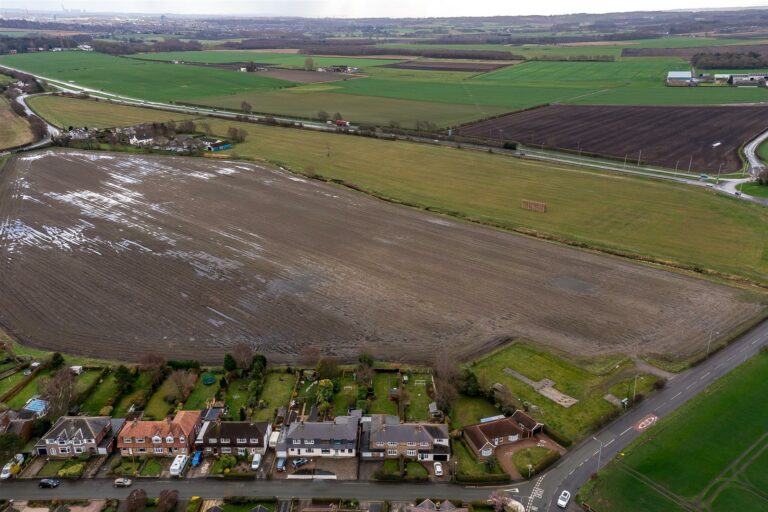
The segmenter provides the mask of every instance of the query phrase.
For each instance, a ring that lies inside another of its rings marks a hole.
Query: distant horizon
[[[586,0],[579,4],[579,10],[572,10],[572,3],[561,0],[545,0],[534,5],[512,7],[500,0],[484,0],[470,4],[453,0],[428,0],[416,3],[405,0],[366,0],[265,0],[254,2],[243,0],[231,0],[227,5],[227,10],[212,9],[210,3],[203,0],[187,0],[183,11],[176,10],[177,2],[166,0],[135,0],[123,3],[126,8],[105,10],[102,2],[95,0],[80,0],[65,2],[58,0],[41,0],[35,3],[35,9],[27,8],[28,0],[5,0],[1,12],[17,11],[22,15],[26,13],[73,15],[148,15],[238,17],[264,18],[275,17],[361,19],[377,18],[382,19],[473,18],[524,16],[563,16],[583,14],[603,15],[633,12],[718,11],[735,11],[768,7],[767,0],[745,0],[744,5],[734,7],[722,5],[723,0],[675,0],[671,2],[659,0],[632,0],[621,3],[621,8],[617,10],[615,2],[604,0]]]

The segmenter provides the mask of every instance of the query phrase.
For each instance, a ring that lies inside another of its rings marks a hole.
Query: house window
[[[182,448],[181,451],[182,454],[187,454],[187,450],[186,448]]]
[[[236,444],[245,444],[247,443],[247,439],[245,438],[237,438],[236,442],[238,443]]]
[[[492,449],[488,448],[482,450],[481,455],[485,457],[493,455],[492,454]]]
[[[507,437],[509,442],[514,442],[518,441],[518,435],[511,435]]]
[[[73,441],[73,445],[81,445],[82,443],[82,441],[78,439],[74,439]],[[66,441],[61,441],[62,444],[66,443],[64,442]]]
[[[429,443],[427,442],[421,442],[420,445],[422,447],[428,447],[429,445]]]
[[[408,449],[407,452],[407,456],[412,457],[416,456],[416,450],[410,449]]]
[[[56,450],[55,448],[51,448],[50,451],[50,455],[56,455]]]
[[[145,442],[145,438],[141,437],[142,438],[136,438],[136,443],[139,443],[140,444]]]
[[[388,449],[387,452],[388,455],[391,456],[397,456],[398,454],[398,453],[397,449]]]
[[[152,443],[154,444],[158,444],[162,443],[162,438],[158,436],[156,436],[152,438]]]
[[[166,438],[166,443],[171,444],[175,441],[174,440],[173,436],[169,436],[167,437]]]
[[[84,449],[81,447],[75,447],[74,449],[74,453],[79,454],[84,452]]]
[[[293,442],[294,445],[298,445],[301,444],[301,440],[299,439],[294,439]]]
[[[67,444],[65,440],[61,439],[58,442],[59,445],[65,445]]]
[[[132,442],[132,438],[130,437],[124,437],[123,442],[126,444],[130,444]]]
[[[245,455],[246,449],[242,447],[238,447],[237,450],[238,455],[241,456]]]
[[[322,448],[321,453],[327,455],[331,454],[331,450],[329,449],[323,449]]]
[[[228,438],[221,438],[221,444],[228,444],[230,443],[230,439]]]
[[[161,447],[155,447],[154,449],[154,453],[156,453],[160,454],[164,453],[164,449]]]
[[[376,442],[376,446],[379,447],[384,447],[385,445],[385,443],[381,441],[377,441],[379,442]]]
[[[217,439],[218,438],[210,438],[208,442],[211,444],[216,444],[218,442]]]
[[[250,438],[250,444],[251,444],[255,445],[259,443],[258,438]]]
[[[305,444],[309,445],[313,445],[314,443],[314,439],[307,439],[306,441],[305,439]]]
[[[390,442],[392,441],[386,443],[388,444],[386,445],[391,446],[397,446],[397,443],[395,442]]]
[[[185,443],[185,435],[184,437],[183,435],[179,437],[179,441],[182,443]]]
[[[221,450],[221,451],[223,454],[227,454],[231,453],[231,448],[229,447],[223,447]]]
[[[142,448],[144,447],[138,449],[138,453],[144,453],[146,452],[146,448]]]
[[[208,454],[212,453],[212,449],[211,447],[207,447],[205,451],[207,452],[205,453],[210,453]]]
[[[410,441],[408,443],[407,441],[407,446],[416,446],[417,444],[416,442]]]

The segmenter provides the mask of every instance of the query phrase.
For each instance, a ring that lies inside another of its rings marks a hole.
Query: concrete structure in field
[[[691,71],[669,71],[667,75],[666,82],[666,86],[689,86],[693,85],[693,76]]]

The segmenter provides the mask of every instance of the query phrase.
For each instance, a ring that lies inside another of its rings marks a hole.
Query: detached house
[[[194,447],[194,442],[200,428],[201,411],[178,411],[174,418],[158,421],[135,421],[127,422],[120,433],[117,444],[122,456],[152,455],[169,457],[179,455],[190,455]]]
[[[75,457],[81,454],[106,455],[111,453],[115,445],[115,438],[124,423],[122,419],[113,419],[107,416],[92,417],[80,416],[65,416],[58,419],[51,429],[45,434],[35,446],[36,454],[56,458],[68,458]]]
[[[406,458],[422,461],[450,461],[450,443],[448,426],[443,424],[415,423],[400,423],[398,416],[372,415],[369,421],[364,421],[362,425],[361,445],[360,450],[362,459]]]
[[[465,427],[463,431],[463,437],[478,457],[483,458],[493,456],[497,447],[507,445],[535,435],[543,429],[544,425],[518,409],[512,416]]]
[[[357,452],[358,434],[358,424],[359,418],[350,416],[340,416],[329,422],[294,422],[289,427],[285,439],[288,456],[295,457],[299,456],[312,457],[355,457]]]
[[[234,454],[240,456],[265,453],[272,433],[271,424],[266,422],[228,421],[217,421],[205,421],[195,441],[195,450],[202,451],[205,455]]]

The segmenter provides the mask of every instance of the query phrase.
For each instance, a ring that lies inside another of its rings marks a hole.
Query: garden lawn
[[[340,378],[340,391],[333,396],[332,405],[332,414],[335,416],[347,415],[350,407],[354,408],[357,401],[358,386],[353,377],[350,376]]]
[[[221,375],[213,374],[216,378],[213,384],[207,385],[203,384],[203,376],[207,373],[203,371],[197,380],[194,388],[185,402],[183,408],[185,410],[201,410],[206,408],[206,402],[207,402],[215,397],[220,388],[220,379]]]
[[[407,478],[423,479],[427,479],[429,477],[429,473],[422,463],[415,461],[410,461],[406,463],[406,474]]]
[[[42,379],[50,376],[52,372],[49,370],[43,370],[38,372],[32,380],[27,384],[15,395],[7,403],[8,407],[12,409],[19,409],[24,406],[29,399],[39,394],[39,384]]]
[[[89,370],[85,371],[81,374],[75,378],[75,391],[77,394],[85,392],[87,389],[101,378],[101,368],[96,370]]]
[[[141,468],[140,473],[141,476],[148,476],[153,477],[160,476],[163,470],[163,465],[154,458],[150,456],[146,461]]]
[[[375,398],[371,403],[369,413],[372,414],[383,414],[399,416],[397,402],[389,400],[389,390],[398,386],[397,373],[382,372],[378,372],[374,374],[373,383]]]
[[[247,404],[249,396],[248,387],[251,381],[250,379],[244,378],[232,381],[228,386],[225,395],[225,403],[229,410],[229,416],[236,421],[240,419],[239,412],[242,406],[247,409]]]
[[[88,397],[81,406],[81,412],[87,415],[98,415],[100,410],[107,405],[110,399],[116,396],[118,391],[117,384],[114,377],[114,373],[107,375],[104,379]]]
[[[65,128],[70,127],[107,128],[129,126],[145,123],[176,121],[195,118],[195,116],[180,113],[136,107],[112,103],[101,100],[85,100],[73,98],[46,95],[32,97],[27,100],[28,105],[38,114],[54,125]]]
[[[457,474],[462,474],[477,477],[492,474],[504,474],[498,464],[493,472],[489,473],[485,462],[477,462],[473,454],[462,439],[455,440],[452,444],[453,455],[458,462]]]
[[[151,386],[151,375],[146,372],[140,372],[134,384],[131,392],[126,394],[121,398],[112,414],[113,417],[125,417],[131,405],[137,402],[144,396]]]
[[[755,182],[750,182],[739,185],[739,190],[744,193],[752,196],[764,198],[768,198],[768,185],[761,185]]]
[[[534,468],[545,459],[549,456],[555,454],[554,450],[542,447],[533,447],[520,450],[512,454],[511,458],[513,463],[521,476],[527,477],[529,464]]]
[[[404,412],[406,421],[428,421],[430,418],[428,407],[433,400],[429,396],[428,391],[431,387],[432,378],[431,374],[418,374],[414,373],[409,375],[408,382],[403,385],[409,396],[410,404]],[[416,383],[424,381],[423,385]]]
[[[164,400],[166,396],[177,396],[177,388],[170,378],[167,378],[157,389],[150,398],[144,410],[144,419],[162,420],[171,412],[175,405],[175,403],[170,404]]]
[[[596,484],[589,485],[581,494],[597,510],[674,510],[676,506],[648,505],[656,500],[664,504],[670,499],[684,502],[695,509],[720,510],[760,510],[768,508],[768,498],[748,489],[764,489],[768,467],[768,456],[757,454],[768,446],[765,429],[768,419],[768,409],[754,406],[768,395],[768,354],[761,353],[741,367],[722,378],[671,416],[661,421],[624,451],[625,456],[602,471]],[[664,489],[665,498],[624,469],[631,468]],[[738,435],[723,435],[723,418],[738,426]]]
[[[455,430],[470,425],[479,423],[480,419],[499,415],[500,411],[486,399],[481,397],[469,397],[461,394],[454,403],[451,414],[450,423],[451,430]]]
[[[53,459],[47,461],[44,465],[38,472],[36,476],[43,478],[56,478],[58,471],[67,467],[73,463],[79,463],[75,460],[61,460]]]
[[[528,344],[515,343],[472,363],[470,367],[478,377],[483,376],[489,381],[503,383],[522,401],[536,405],[540,412],[535,416],[551,429],[573,441],[578,440],[593,430],[600,418],[615,409],[603,396],[612,391],[621,399],[632,391],[634,372],[630,370],[632,365],[626,360],[606,374],[595,373]],[[529,385],[504,372],[505,367],[514,370],[534,381],[549,379],[554,381],[556,389],[580,401],[569,408],[565,408],[539,394]],[[642,376],[638,378],[637,393],[646,393],[651,389],[655,378]]]
[[[261,400],[264,400],[266,404],[265,408],[255,410],[253,418],[256,421],[273,421],[276,409],[283,406],[288,406],[295,381],[295,375],[287,373],[270,372],[267,375],[265,384],[261,394]]]

